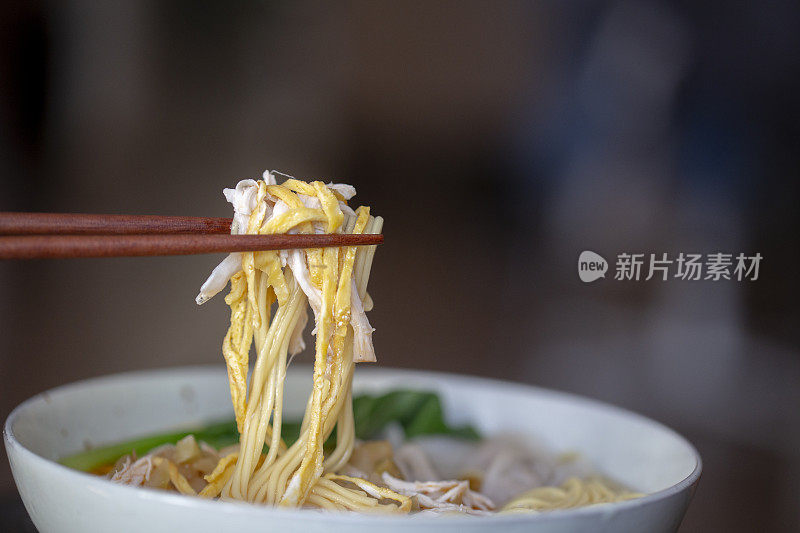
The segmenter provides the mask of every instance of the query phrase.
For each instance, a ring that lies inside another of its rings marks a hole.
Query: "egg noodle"
[[[506,513],[541,511],[572,508],[604,503],[613,503],[637,498],[643,495],[618,488],[605,480],[596,477],[585,479],[571,477],[560,486],[543,486],[532,489],[514,498],[504,506],[501,512]]]
[[[227,366],[232,400],[240,436],[240,453],[221,459],[202,495],[291,507],[304,506],[365,511],[409,512],[410,498],[362,479],[334,475],[349,461],[355,441],[351,386],[355,361],[375,361],[370,326],[364,311],[372,305],[366,290],[375,246],[241,253],[221,265],[220,280],[240,263],[242,269],[230,276],[231,290],[225,299],[231,310],[231,323],[222,345]],[[368,206],[353,210],[345,203],[356,193],[351,186],[288,179],[278,186],[272,173],[266,172],[262,181],[246,180],[225,193],[236,209],[232,233],[264,234],[283,233],[380,233],[383,219],[371,216]],[[288,448],[281,438],[284,381],[288,356],[304,349],[302,334],[307,322],[306,304],[314,311],[315,356],[312,393],[308,400],[299,438]],[[199,304],[208,299],[220,285],[213,273],[198,297]],[[322,445],[336,428],[336,448],[325,457]],[[255,346],[256,364],[248,380],[249,351]]]
[[[367,286],[376,246],[233,253],[221,262],[203,285],[196,301],[201,305],[231,283],[226,302],[230,307],[230,326],[222,342],[239,439],[238,447],[224,454],[189,436],[174,445],[166,445],[139,459],[127,455],[111,475],[111,480],[128,484],[166,487],[169,482],[179,493],[278,506],[397,513],[420,512],[484,514],[543,511],[619,501],[639,496],[596,477],[567,479],[561,486],[537,486],[547,482],[526,454],[500,440],[486,445],[485,450],[494,450],[480,477],[440,478],[419,447],[412,444],[394,455],[388,442],[356,443],[351,383],[356,362],[376,361],[371,336],[373,330],[364,313],[373,307]],[[262,180],[244,180],[223,192],[235,209],[231,233],[258,234],[291,233],[381,233],[383,219],[371,216],[368,207],[351,208],[347,203],[356,193],[350,185],[288,179],[278,186],[273,172],[265,172]],[[315,343],[312,387],[297,440],[288,447],[282,437],[284,382],[290,357],[305,349],[303,334],[308,322],[307,306],[313,310]],[[504,497],[506,477],[514,477],[519,488]],[[335,429],[337,445],[326,453],[323,444]],[[249,370],[251,348],[255,354],[253,371]],[[208,473],[198,479],[191,468]],[[487,494],[498,494],[497,506]],[[533,485],[537,488],[511,496]]]

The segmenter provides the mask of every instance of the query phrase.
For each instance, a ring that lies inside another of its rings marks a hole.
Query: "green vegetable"
[[[479,439],[479,435],[475,429],[470,426],[454,427],[448,425],[444,419],[442,404],[438,395],[432,392],[400,389],[379,396],[363,395],[354,398],[353,404],[356,432],[356,436],[361,439],[372,439],[384,430],[387,425],[394,422],[399,423],[408,438],[425,435],[437,434],[473,440]]]
[[[401,389],[380,395],[359,395],[354,398],[353,405],[356,436],[364,440],[377,437],[390,423],[398,423],[403,429],[407,438],[437,434],[472,440],[479,439],[479,434],[470,426],[452,427],[445,422],[440,399],[436,393]],[[214,423],[198,428],[141,438],[117,444],[95,448],[63,458],[59,463],[78,470],[89,471],[116,461],[120,457],[135,452],[140,457],[157,446],[174,443],[192,433],[198,441],[203,441],[216,448],[220,448],[238,442],[239,436],[235,420]],[[286,445],[290,446],[299,438],[301,423],[297,421],[283,421],[281,435]],[[325,450],[334,449],[336,442],[336,431],[324,443]]]
[[[134,452],[140,456],[146,454],[149,450],[164,444],[173,444],[190,434],[194,434],[197,441],[204,441],[217,448],[223,447],[238,442],[238,434],[236,422],[227,421],[209,424],[200,428],[190,429],[179,432],[150,436],[112,445],[95,448],[66,457],[60,460],[61,464],[78,470],[89,471],[104,465],[114,462],[121,457]]]

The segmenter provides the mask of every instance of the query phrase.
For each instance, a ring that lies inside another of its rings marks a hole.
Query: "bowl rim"
[[[351,523],[362,525],[373,521],[377,525],[402,524],[412,520],[416,523],[428,522],[440,524],[480,518],[481,523],[537,523],[573,518],[607,517],[637,508],[649,506],[683,492],[697,483],[702,473],[702,460],[700,454],[690,441],[668,426],[653,419],[613,404],[577,394],[519,382],[454,373],[389,367],[359,368],[359,375],[404,375],[408,377],[422,376],[453,382],[490,384],[523,391],[535,391],[538,395],[596,407],[652,425],[680,440],[691,452],[696,464],[692,472],[679,482],[661,490],[628,501],[535,513],[514,513],[483,516],[435,515],[400,515],[356,513],[324,513],[324,518],[343,525]],[[14,435],[13,424],[24,412],[39,401],[46,401],[49,395],[66,393],[70,390],[117,380],[170,374],[205,373],[218,373],[224,369],[219,365],[190,365],[128,371],[88,378],[58,386],[39,393],[22,402],[11,411],[3,426],[3,436],[10,460],[12,450],[27,461],[49,473],[74,479],[75,483],[90,488],[94,486],[119,498],[131,498],[146,501],[156,501],[180,507],[202,509],[224,514],[250,515],[264,520],[268,517],[317,522],[322,514],[315,510],[272,507],[246,502],[209,500],[148,488],[114,484],[101,477],[73,469],[41,456],[24,446]]]

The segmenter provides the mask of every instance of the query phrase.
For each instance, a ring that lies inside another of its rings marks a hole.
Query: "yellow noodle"
[[[404,511],[410,510],[411,502],[410,498],[384,487],[380,487],[366,480],[345,475],[327,474],[324,479],[337,481],[336,480],[349,482],[354,484],[375,498],[376,494],[381,499],[389,499],[398,502],[399,510]]]
[[[343,506],[338,504],[322,496],[313,493],[308,496],[307,503],[314,507],[318,507],[322,509],[335,511],[348,510]]]
[[[412,506],[412,498],[364,479],[339,474],[349,463],[356,442],[352,390],[355,361],[374,360],[369,336],[372,331],[360,313],[373,307],[367,288],[376,246],[309,249],[302,251],[262,251],[241,253],[241,270],[231,277],[231,290],[225,300],[230,307],[230,324],[222,344],[239,436],[239,451],[221,458],[212,472],[204,477],[207,484],[199,493],[200,497],[242,500],[272,505],[366,512],[409,513]],[[319,181],[307,183],[291,178],[281,185],[268,185],[266,181],[257,182],[253,207],[244,231],[250,234],[298,233],[381,233],[384,219],[370,216],[369,207],[359,207],[351,215],[342,194]],[[284,384],[289,350],[307,322],[306,305],[310,301],[315,314],[315,337],[312,391],[308,398],[298,439],[288,448],[282,438]],[[622,501],[641,496],[599,478],[569,478],[562,485],[539,487],[518,495],[503,507],[502,513],[535,512]],[[170,482],[179,493],[198,495],[174,463],[162,457],[153,457],[154,464],[167,467]],[[336,430],[336,447],[326,455],[322,445]],[[255,367],[249,372],[249,351],[254,347]],[[455,489],[440,497],[446,502]]]
[[[233,468],[235,463],[238,458],[238,454],[231,454],[221,459],[213,471],[204,477],[205,480],[208,484],[200,491],[199,496],[207,498],[213,498],[217,497],[233,472]]]
[[[561,509],[566,509],[589,505],[618,502],[641,497],[640,494],[616,488],[608,482],[599,478],[580,479],[572,477],[568,479],[560,486],[556,487],[552,486],[538,487],[517,496],[504,506],[501,512],[505,513],[518,512],[534,512]]]
[[[219,463],[209,480],[204,495],[218,494],[225,499],[238,499],[284,506],[314,505],[327,508],[379,508],[407,512],[406,498],[389,491],[392,504],[379,503],[383,492],[366,484],[367,491],[342,486],[330,479],[322,479],[323,471],[335,472],[348,462],[355,443],[351,388],[353,371],[353,331],[351,325],[351,299],[355,293],[364,298],[374,248],[343,247],[304,251],[309,279],[321,296],[320,308],[316,310],[316,333],[313,384],[298,440],[286,449],[280,434],[283,404],[283,387],[289,342],[305,310],[306,297],[289,269],[284,269],[279,251],[242,253],[242,271],[231,279],[231,292],[226,300],[231,307],[231,325],[223,343],[223,351],[229,371],[231,394],[240,433],[239,457]],[[345,217],[340,206],[344,198],[321,182],[306,183],[291,179],[281,185],[257,184],[256,205],[249,217],[246,232],[264,234],[294,232],[360,233],[380,230],[381,221],[370,216],[368,208],[360,207],[353,216]],[[326,459],[322,443],[335,429],[337,433],[337,446]],[[251,376],[247,375],[248,351],[254,342],[257,360]],[[283,202],[283,210],[272,213],[267,206],[267,200]],[[277,302],[277,309],[270,319],[270,305]],[[269,438],[269,448],[265,456],[261,451]]]
[[[170,479],[173,485],[180,493],[188,495],[197,495],[196,491],[191,487],[185,477],[179,473],[177,467],[173,462],[161,457],[155,456],[152,459],[153,463],[157,466],[164,464],[167,466]]]

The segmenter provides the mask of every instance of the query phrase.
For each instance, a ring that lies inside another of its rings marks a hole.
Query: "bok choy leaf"
[[[377,438],[389,424],[397,423],[402,428],[407,438],[429,435],[444,435],[458,438],[474,440],[479,438],[477,431],[470,426],[452,426],[445,422],[443,408],[439,396],[432,392],[401,389],[378,395],[361,394],[354,397],[353,406],[356,436],[363,440]],[[61,459],[60,464],[82,471],[91,471],[114,462],[121,457],[133,453],[142,456],[152,449],[165,444],[172,444],[192,433],[198,441],[203,441],[216,448],[220,448],[238,442],[239,436],[235,420],[212,423],[200,427],[139,438],[116,444],[93,448]],[[281,435],[287,446],[291,446],[300,435],[301,421],[283,421]],[[324,444],[327,451],[336,445],[335,430]]]

